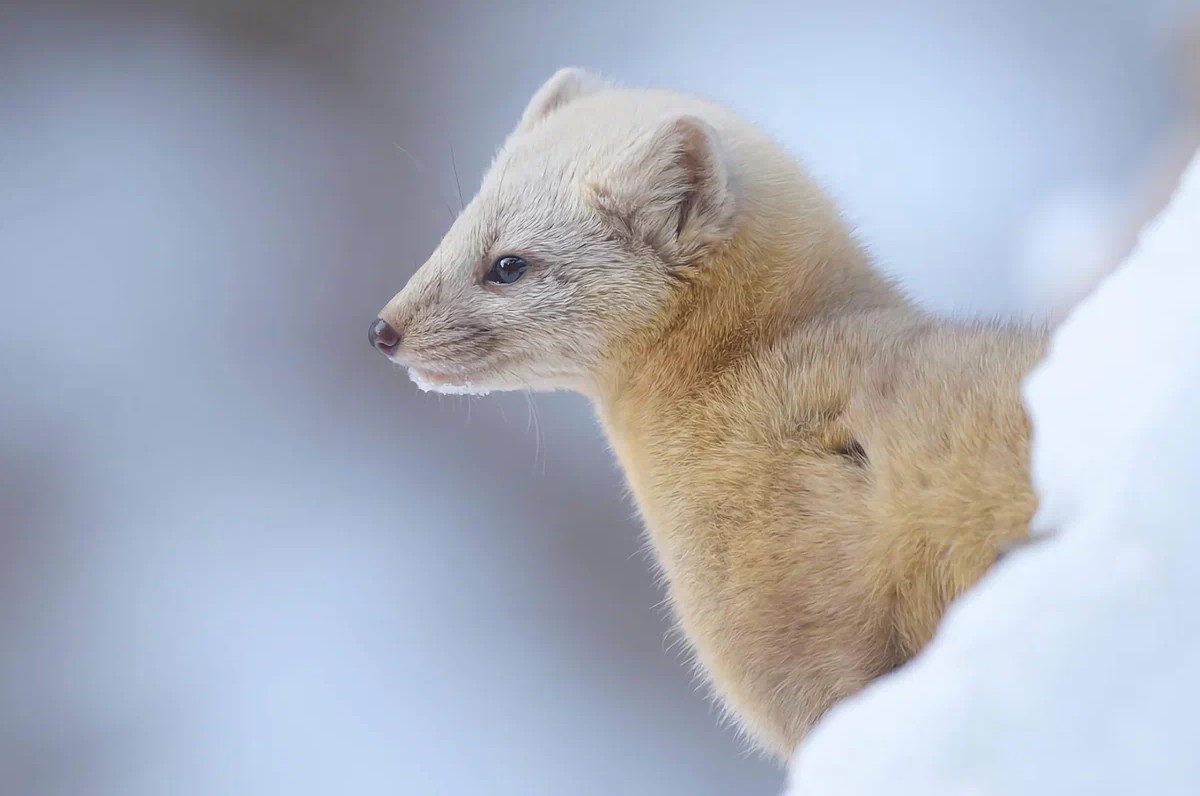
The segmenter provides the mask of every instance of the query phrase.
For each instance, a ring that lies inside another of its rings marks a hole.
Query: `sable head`
[[[384,308],[371,328],[371,342],[392,360],[408,367],[412,379],[423,388],[444,392],[481,392],[508,389],[585,389],[597,368],[633,334],[660,318],[687,278],[733,235],[739,215],[735,168],[713,120],[725,119],[723,111],[696,99],[662,91],[618,89],[579,69],[563,69],[536,92],[484,178],[479,191],[451,227],[432,256]]]

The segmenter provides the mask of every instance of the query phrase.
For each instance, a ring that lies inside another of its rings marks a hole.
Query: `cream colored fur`
[[[672,91],[620,89],[578,70],[562,70],[537,92],[471,201],[430,259],[380,314],[404,336],[394,356],[422,386],[439,390],[574,389],[591,397],[647,526],[676,617],[703,672],[734,718],[763,748],[785,756],[829,706],[909,658],[932,636],[947,603],[982,576],[1003,546],[1025,538],[1034,505],[1027,469],[1029,427],[1019,399],[1019,382],[1043,352],[1043,336],[1017,328],[941,321],[920,311],[874,269],[828,200],[775,140],[720,106]],[[512,254],[530,262],[526,276],[509,286],[481,279],[495,258]]]

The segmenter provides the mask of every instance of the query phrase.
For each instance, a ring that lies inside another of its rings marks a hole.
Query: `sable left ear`
[[[737,204],[728,158],[723,149],[717,130],[704,119],[692,115],[681,115],[667,119],[649,135],[633,144],[612,166],[593,176],[588,182],[597,207],[619,230],[652,246],[664,259],[673,264],[688,264],[707,253],[713,246],[728,239],[734,232]]]
[[[527,129],[556,110],[577,98],[601,90],[606,84],[601,78],[583,69],[575,67],[564,67],[555,72],[538,90],[529,101],[518,125],[519,130]]]

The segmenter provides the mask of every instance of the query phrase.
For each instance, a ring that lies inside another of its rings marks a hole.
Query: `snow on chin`
[[[486,395],[490,392],[488,388],[468,382],[451,382],[434,379],[425,373],[410,367],[408,371],[410,378],[422,391],[456,395]]]

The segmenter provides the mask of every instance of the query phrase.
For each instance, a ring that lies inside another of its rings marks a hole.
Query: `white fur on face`
[[[404,341],[392,359],[409,368],[410,377],[422,389],[444,393],[479,394],[492,390],[584,388],[592,373],[623,337],[661,314],[677,283],[671,271],[697,260],[709,246],[731,234],[734,212],[728,169],[713,127],[693,112],[706,106],[666,92],[617,91],[579,70],[561,70],[537,92],[475,195],[429,260],[380,314],[402,332]],[[508,255],[524,258],[530,269],[511,285],[490,285],[481,278],[493,261]]]

